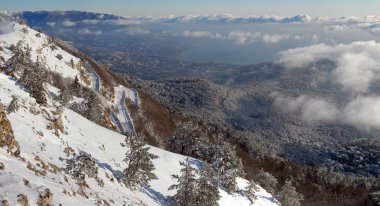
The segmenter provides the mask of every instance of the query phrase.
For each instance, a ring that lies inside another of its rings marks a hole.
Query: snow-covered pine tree
[[[96,93],[92,91],[89,91],[89,94],[88,94],[86,106],[87,110],[85,116],[90,120],[101,125],[102,125],[104,120],[102,108],[101,103]]]
[[[46,69],[41,65],[37,62],[36,63],[32,63],[30,64],[28,69],[24,69],[20,79],[19,80],[25,87],[32,97],[35,98],[37,103],[43,105],[47,104],[46,92],[47,94],[44,84],[46,80]]]
[[[86,153],[83,153],[78,156],[76,156],[71,159],[66,160],[67,164],[66,168],[65,169],[66,173],[70,174],[79,182],[84,182],[86,175],[91,178],[96,178],[98,174],[98,168],[94,159],[90,155]]]
[[[237,157],[235,149],[230,143],[220,140],[218,144],[217,144],[212,148],[213,152],[212,161],[212,167],[214,171],[214,175],[217,186],[224,188],[227,192],[231,194],[237,190],[236,185],[236,177],[244,177],[243,165],[241,159]]]
[[[257,197],[256,192],[260,191],[259,190],[259,188],[257,184],[252,180],[248,183],[248,184],[243,192],[244,192],[244,195],[251,201],[252,205],[256,199],[257,201]]]
[[[158,178],[153,172],[155,168],[153,164],[152,160],[159,157],[149,152],[150,148],[146,146],[145,138],[143,134],[139,134],[133,135],[127,132],[125,140],[125,146],[129,149],[124,160],[127,164],[127,168],[124,169],[123,174],[122,181],[130,188],[134,190],[143,187],[149,186],[149,181],[153,180]]]
[[[218,187],[216,186],[212,183],[213,175],[213,170],[209,164],[205,163],[203,169],[197,171],[199,175],[199,179],[196,180],[196,184],[197,188],[195,192],[195,205],[198,206],[216,206],[218,205],[218,201],[220,197],[219,194]]]
[[[290,180],[286,180],[284,185],[279,193],[275,196],[278,198],[276,199],[280,201],[281,205],[286,206],[299,206],[303,205],[300,203],[302,202],[304,198],[302,194],[299,194],[296,190],[296,188],[292,185],[292,181]]]
[[[195,189],[197,188],[195,176],[196,173],[194,168],[190,166],[192,165],[191,164],[188,157],[185,162],[180,162],[181,167],[182,165],[181,171],[180,169],[181,174],[180,176],[176,175],[172,175],[173,178],[176,179],[178,184],[171,185],[168,190],[172,190],[177,189],[177,194],[172,197],[173,203],[174,205],[179,206],[194,206],[195,204]]]
[[[209,142],[207,137],[203,131],[199,127],[199,126],[191,122],[183,122],[185,123],[180,123],[177,127],[175,134],[168,140],[167,144],[168,150],[188,156],[204,160],[206,160],[209,155],[208,152]]]
[[[32,62],[30,52],[31,48],[27,45],[26,47],[23,46],[21,40],[13,49],[14,54],[7,62],[8,67],[13,68],[16,73],[21,74],[19,81],[23,84],[32,97],[36,99],[37,103],[45,105],[47,101],[46,96],[46,91],[44,87],[44,83],[46,82],[46,68],[38,62]]]
[[[261,169],[259,173],[254,176],[253,180],[256,182],[268,192],[268,193],[273,194],[276,192],[277,188],[278,181],[277,180],[274,176],[267,172],[263,171],[263,169]]]
[[[70,88],[68,88],[72,91],[73,95],[78,96],[82,96],[82,87],[79,81],[78,77],[75,77],[74,81],[73,81],[71,85],[70,83]]]
[[[60,102],[61,100],[63,104],[67,104],[73,97],[71,90],[70,92],[70,87],[66,86],[65,86],[60,90],[59,95],[59,97],[58,95]]]

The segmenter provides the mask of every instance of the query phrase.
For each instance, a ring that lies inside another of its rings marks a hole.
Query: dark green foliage
[[[32,97],[36,99],[37,103],[42,105],[46,105],[47,101],[46,96],[46,91],[44,85],[47,75],[46,68],[38,62],[32,62],[30,57],[30,53],[31,49],[29,46],[23,47],[21,41],[16,44],[12,49],[14,55],[7,61],[7,65],[13,68],[16,73],[21,74],[19,81],[21,83],[25,86],[26,91],[29,92]]]
[[[299,206],[303,205],[301,203],[303,200],[303,195],[298,193],[293,185],[291,180],[286,180],[284,185],[279,193],[275,196],[278,198],[276,199],[280,201],[281,205],[286,206]]]
[[[153,164],[152,160],[159,157],[149,152],[149,148],[150,149],[147,145],[145,141],[145,136],[142,134],[133,135],[127,132],[125,140],[125,146],[129,149],[124,160],[127,164],[127,168],[124,169],[123,174],[122,181],[130,188],[134,190],[141,187],[145,187],[149,186],[149,181],[153,180],[158,178],[153,172],[155,168]]]
[[[259,188],[257,184],[256,184],[253,180],[249,182],[247,186],[243,192],[244,194],[251,202],[253,204],[256,199],[257,201],[257,197],[256,192],[260,191],[259,190]]]
[[[18,101],[19,103],[19,101],[18,97],[14,96],[12,96],[12,100],[7,108],[7,112],[10,113],[12,113],[18,111],[19,107],[20,107]]]
[[[212,180],[217,186],[221,187],[230,193],[236,192],[236,178],[244,176],[243,166],[240,158],[236,154],[235,148],[224,139],[218,136],[214,142],[210,141],[207,136],[207,132],[203,131],[198,125],[190,122],[186,122],[178,125],[176,132],[167,142],[167,149],[175,152],[203,160],[204,161],[210,163],[214,174]]]
[[[85,117],[91,121],[96,123],[100,125],[104,125],[104,119],[103,115],[105,110],[97,94],[93,90],[83,87],[80,83],[77,77],[66,86],[62,88],[59,97],[63,103],[67,103],[73,96],[82,97],[85,101],[78,103],[76,102],[70,105],[71,109]]]
[[[199,179],[197,179],[197,190],[195,201],[195,205],[200,206],[216,206],[218,205],[218,201],[220,198],[219,194],[218,187],[210,181],[213,179],[213,170],[209,164],[205,164],[203,169],[202,169],[198,171],[199,177]]]
[[[42,105],[46,105],[47,101],[46,94],[47,93],[45,88],[44,85],[46,78],[46,72],[44,67],[42,66],[37,62],[38,63],[32,63],[29,67],[29,68],[24,70],[19,80],[25,87],[32,97],[35,98],[37,103]]]
[[[85,174],[89,175],[88,176],[88,177],[93,178],[97,176],[98,172],[98,168],[96,167],[96,163],[92,157],[88,154],[82,154],[71,159],[67,160],[67,165],[66,169],[68,173],[72,174],[75,178],[75,179],[84,180],[85,178]]]
[[[218,201],[220,197],[218,189],[216,185],[211,181],[213,176],[213,170],[209,164],[204,165],[204,168],[200,170],[197,170],[192,167],[188,158],[185,162],[180,162],[181,167],[181,175],[172,175],[177,180],[177,184],[175,184],[169,187],[169,190],[177,189],[177,193],[172,197],[172,201],[174,205],[179,206],[214,206],[218,205]],[[198,176],[198,178],[195,177]]]
[[[95,178],[97,181],[99,185],[104,185],[104,184],[102,180],[98,178],[98,168],[95,161],[91,156],[91,155],[85,153],[67,160],[66,161],[67,165],[65,169],[65,173],[72,175],[75,180],[79,183],[84,183],[85,181],[86,175],[90,178]]]
[[[64,57],[60,54],[57,54],[56,57],[58,60],[62,60],[63,58]]]
[[[203,131],[195,124],[191,122],[186,122],[184,123],[180,123],[177,127],[175,134],[169,138],[167,142],[167,146],[168,150],[182,154],[188,156],[204,160],[207,160],[209,156],[208,149],[210,144],[207,137]]]
[[[182,167],[180,171],[181,172],[181,176],[176,175],[172,175],[173,178],[177,180],[178,184],[170,185],[169,190],[177,189],[177,191],[176,195],[172,197],[173,201],[174,204],[180,206],[191,206],[195,205],[196,199],[195,201],[196,192],[195,192],[197,187],[196,182],[195,176],[196,172],[194,168],[192,167],[191,166],[189,159],[187,159],[186,162],[179,162]]]
[[[277,186],[278,182],[276,178],[272,175],[270,173],[266,172],[261,169],[259,173],[255,175],[253,180],[256,182],[268,192],[268,193],[273,194],[277,191]]]
[[[212,167],[214,171],[214,177],[217,184],[219,186],[226,190],[229,194],[230,193],[236,192],[237,188],[236,187],[236,177],[243,177],[244,175],[243,165],[241,159],[237,157],[235,149],[230,143],[219,140],[219,143],[213,146],[212,149],[213,154],[211,162],[212,162]]]

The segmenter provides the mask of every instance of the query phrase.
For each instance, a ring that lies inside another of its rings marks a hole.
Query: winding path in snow
[[[86,61],[86,66],[88,69],[91,77],[92,83],[92,89],[99,93],[100,91],[101,84],[99,75],[94,70]]]
[[[91,79],[91,83],[92,89],[98,93],[100,93],[100,89],[101,85],[100,77],[88,63],[87,61],[86,64],[86,69],[87,67],[90,74]],[[110,116],[110,117],[112,121],[119,131],[123,134],[127,131],[128,128],[126,127],[125,122],[123,125],[123,123],[113,111],[111,111]],[[119,104],[118,107],[120,108]],[[120,104],[120,102],[117,103]]]
[[[138,91],[136,89],[132,88],[131,90],[132,90],[134,95],[134,99],[135,107],[138,108],[139,104],[139,98]]]
[[[110,117],[112,121],[116,126],[119,131],[124,134],[125,132],[123,126],[120,121],[117,117],[113,111],[111,111],[110,116]]]
[[[112,110],[110,116],[111,119],[118,129],[122,134],[126,133],[128,131],[132,132],[133,134],[137,133],[135,131],[133,122],[127,109],[125,103],[127,97],[126,95],[126,91],[127,90],[123,89],[116,92],[118,100],[117,104],[118,106],[119,114],[115,114]],[[91,77],[92,85],[92,89],[97,92],[99,93],[100,91],[101,83],[100,76],[92,69],[90,65],[86,62],[86,65],[89,71]],[[136,107],[137,108],[139,104],[138,91],[135,89],[131,89],[131,90],[133,94],[133,100]]]
[[[119,95],[119,99],[118,104],[119,111],[122,115],[125,121],[121,121],[125,129],[124,131],[130,131],[134,134],[136,133],[135,131],[133,122],[125,105],[126,97],[126,91],[124,90],[120,91],[118,91]]]

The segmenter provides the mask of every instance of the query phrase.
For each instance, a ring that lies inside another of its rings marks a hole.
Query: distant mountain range
[[[45,21],[56,21],[73,20],[77,21],[88,20],[136,20],[144,22],[178,23],[238,23],[242,24],[247,23],[305,23],[309,22],[322,23],[373,23],[380,22],[380,16],[373,16],[355,17],[351,16],[337,17],[313,17],[305,14],[301,14],[292,16],[259,15],[243,16],[238,16],[226,14],[216,15],[186,15],[178,16],[172,15],[160,17],[161,16],[138,16],[134,17],[128,16],[120,16],[109,14],[97,13],[81,11],[37,11],[33,12],[29,11],[19,12],[22,17],[35,24]]]

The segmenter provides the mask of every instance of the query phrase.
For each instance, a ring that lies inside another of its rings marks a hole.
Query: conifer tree
[[[177,192],[175,196],[173,196],[173,203],[178,206],[195,206],[196,201],[195,198],[195,191],[197,187],[196,183],[195,174],[196,174],[195,170],[191,165],[189,159],[188,157],[185,162],[180,162],[181,167],[182,165],[181,171],[180,169],[181,174],[180,176],[176,175],[172,175],[173,178],[176,179],[178,184],[170,185],[169,190],[177,189]]]
[[[303,205],[301,203],[303,200],[303,195],[298,193],[293,185],[291,180],[286,180],[284,185],[279,193],[276,195],[278,200],[280,201],[281,205],[286,206],[299,206]]]
[[[73,97],[71,90],[70,92],[70,87],[66,86],[65,86],[60,90],[59,95],[59,100],[61,100],[63,104],[67,104]]]
[[[277,188],[278,181],[277,180],[274,176],[267,172],[263,171],[263,169],[261,169],[259,173],[254,176],[253,180],[256,182],[268,192],[268,193],[273,194],[276,192]]]
[[[21,74],[19,81],[23,84],[32,97],[36,99],[37,103],[44,105],[47,103],[46,95],[46,91],[44,87],[44,82],[45,84],[47,74],[45,69],[38,61],[34,63],[31,59],[31,55],[30,53],[31,49],[28,45],[25,47],[23,46],[22,41],[19,41],[16,46],[14,46],[13,50],[14,54],[7,62],[8,66],[13,68],[15,73]]]
[[[219,198],[220,198],[219,194],[218,187],[212,183],[213,175],[212,169],[210,165],[206,163],[203,169],[197,170],[192,167],[190,162],[188,158],[187,158],[186,162],[179,162],[182,167],[180,176],[174,174],[173,177],[179,182],[169,187],[169,190],[177,189],[176,195],[172,197],[174,205],[179,206],[217,206]]]
[[[21,77],[19,81],[23,84],[32,97],[35,98],[37,103],[42,105],[46,105],[47,101],[46,96],[46,90],[44,86],[45,81],[46,79],[46,75],[45,68],[43,68],[38,62],[36,63],[32,63],[29,67],[28,69],[24,69],[24,70]]]
[[[253,204],[256,199],[257,201],[257,197],[256,192],[260,191],[259,190],[259,188],[257,184],[252,180],[248,183],[248,184],[244,191],[245,196],[250,200],[252,204]]]
[[[97,123],[101,125],[103,122],[103,113],[101,103],[96,93],[92,91],[89,91],[89,94],[87,98],[86,107],[87,108],[86,113],[86,118]]]
[[[153,180],[158,178],[153,172],[155,168],[153,164],[152,160],[159,157],[149,152],[149,148],[145,142],[145,138],[143,134],[132,135],[130,132],[126,134],[125,142],[124,146],[128,147],[128,151],[124,160],[127,164],[127,168],[124,169],[122,179],[125,184],[130,188],[134,190],[139,189],[137,188],[149,186],[149,181]]]
[[[70,86],[70,90],[72,90],[73,94],[76,96],[81,96],[82,94],[82,87],[79,81],[78,77],[75,77],[74,81],[73,82]]]
[[[203,131],[196,125],[190,122],[186,122],[178,125],[175,134],[169,139],[168,144],[168,150],[172,151],[188,156],[204,160],[206,160],[208,156],[208,150],[209,142]]]
[[[231,194],[237,190],[236,185],[236,178],[244,176],[243,166],[240,158],[237,157],[235,149],[231,144],[224,141],[219,141],[220,143],[214,146],[213,151],[214,154],[212,158],[212,166],[214,171],[214,175],[217,186],[221,187]]]
[[[205,163],[204,168],[198,171],[199,177],[196,181],[195,201],[195,205],[198,206],[217,206],[219,198],[220,198],[218,188],[212,181],[213,177],[213,172],[210,164]]]

